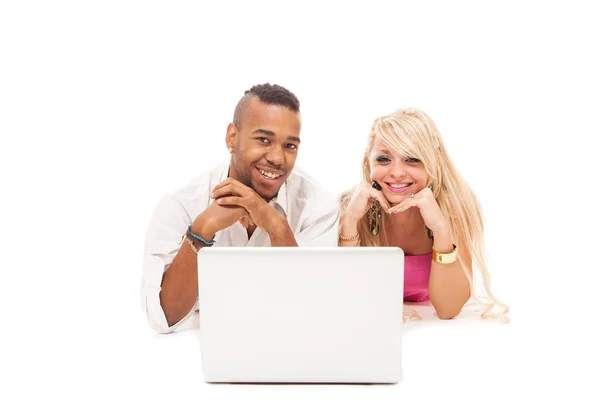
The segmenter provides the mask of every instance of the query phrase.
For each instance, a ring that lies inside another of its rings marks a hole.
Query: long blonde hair
[[[447,152],[436,125],[426,113],[418,109],[399,109],[392,114],[375,119],[372,126],[363,160],[362,171],[363,179],[371,184],[370,154],[375,140],[379,140],[385,147],[396,151],[404,156],[417,158],[421,160],[425,168],[435,198],[443,214],[449,218],[454,242],[466,247],[473,260],[472,275],[468,270],[462,257],[458,256],[458,263],[469,282],[473,304],[482,318],[491,317],[502,318],[507,322],[509,307],[497,300],[491,293],[489,273],[485,261],[483,240],[484,230],[483,219],[479,203],[474,193],[458,172]],[[386,237],[386,213],[381,213],[380,232],[375,236],[371,235],[367,214],[360,220],[358,228],[361,246],[381,246],[381,237]],[[474,280],[479,272],[487,297],[477,296]],[[343,193],[340,197],[340,204],[343,210],[347,207],[355,188]],[[496,306],[501,311],[493,311]]]

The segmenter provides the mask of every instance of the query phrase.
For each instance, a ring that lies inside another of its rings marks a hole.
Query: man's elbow
[[[150,328],[159,334],[165,334],[172,333],[174,329],[172,326],[176,324],[171,324],[166,321],[164,321],[168,323],[165,323],[154,318],[150,315],[147,315],[147,322]]]
[[[166,317],[167,325],[168,329],[172,329],[176,324],[180,322],[182,318],[177,317],[173,317],[169,315],[165,315]]]
[[[171,326],[175,325],[175,323],[170,323],[163,312],[162,308],[154,306],[149,306],[148,303],[150,299],[146,298],[142,298],[142,306],[143,312],[149,327],[157,333],[162,334],[170,333],[175,329]]]

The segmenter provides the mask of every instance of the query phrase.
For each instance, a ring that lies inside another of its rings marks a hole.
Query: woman
[[[494,316],[507,319],[508,307],[495,299],[490,292],[490,282],[483,255],[483,221],[478,201],[468,185],[461,177],[447,153],[435,123],[426,113],[417,109],[404,109],[374,120],[363,162],[363,182],[341,196],[342,217],[340,223],[339,246],[399,246],[405,252],[405,301],[417,302],[430,300],[440,319],[451,319],[458,315],[474,291],[473,267],[477,268],[488,296],[487,301],[473,295],[483,317]],[[501,312],[493,312],[494,306],[500,307]]]

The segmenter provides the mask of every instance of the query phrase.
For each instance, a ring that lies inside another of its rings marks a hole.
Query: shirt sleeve
[[[197,302],[187,315],[175,325],[169,327],[163,310],[160,304],[160,294],[163,275],[177,254],[181,245],[182,239],[191,218],[180,203],[173,196],[167,195],[159,202],[153,213],[146,232],[143,259],[143,272],[141,286],[141,305],[150,327],[159,333],[168,333],[172,332],[192,315],[198,308]]]
[[[299,247],[337,247],[338,243],[338,239],[340,215],[340,210],[337,201],[326,202],[318,208],[314,210],[310,213],[311,217],[311,222],[301,231],[295,236]]]

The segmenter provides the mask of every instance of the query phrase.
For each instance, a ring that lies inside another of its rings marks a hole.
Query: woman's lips
[[[386,184],[389,190],[394,193],[402,193],[408,190],[412,185],[412,183],[397,183],[399,184],[394,183],[394,186],[404,186],[402,187],[392,187],[392,184],[386,182]]]

